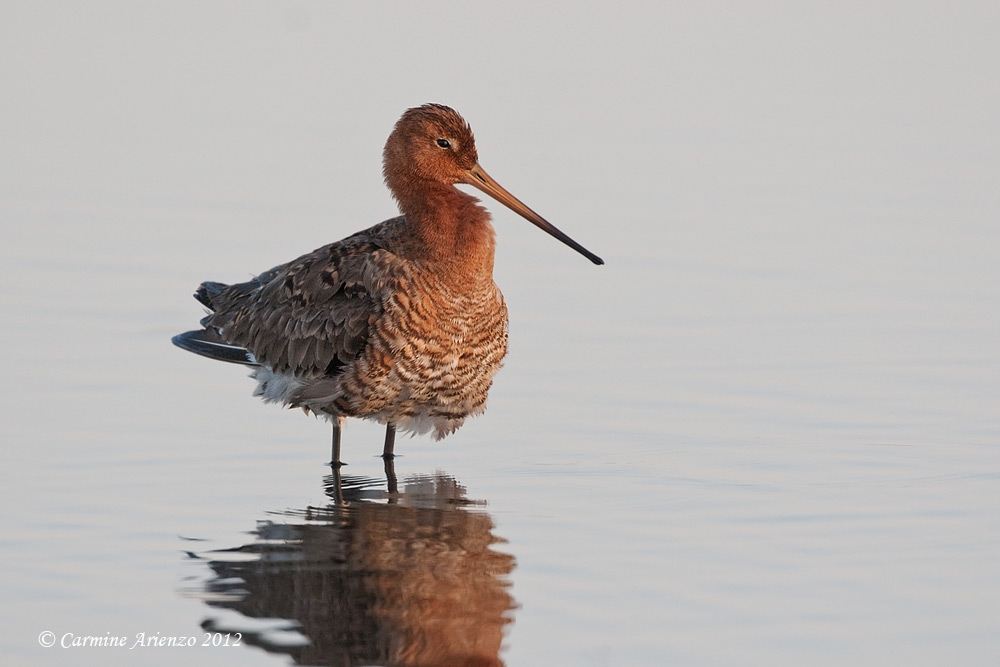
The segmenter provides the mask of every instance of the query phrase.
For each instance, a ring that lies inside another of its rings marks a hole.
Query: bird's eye
[[[439,138],[436,142],[438,146],[442,148],[442,149],[446,149],[450,148],[451,144],[448,140],[443,138]]]

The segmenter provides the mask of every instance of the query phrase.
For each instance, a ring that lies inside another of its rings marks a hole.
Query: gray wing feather
[[[309,375],[335,374],[342,366],[355,359],[365,347],[369,336],[369,325],[382,313],[382,305],[370,280],[374,264],[384,264],[390,255],[372,234],[362,232],[270,270],[245,283],[221,287],[216,284],[207,296],[214,313],[206,319],[206,325],[217,329],[226,342],[246,348],[258,363],[277,370]]]

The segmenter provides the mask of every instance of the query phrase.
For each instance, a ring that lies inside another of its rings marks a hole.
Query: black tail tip
[[[171,338],[171,342],[176,346],[187,351],[216,360],[247,365],[258,365],[251,353],[244,348],[220,341],[217,333],[212,330],[196,330],[178,334]]]

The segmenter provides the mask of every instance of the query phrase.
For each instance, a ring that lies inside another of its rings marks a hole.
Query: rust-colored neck
[[[488,213],[475,197],[460,191],[452,185],[433,181],[421,180],[413,182],[388,183],[399,204],[399,208],[413,229],[420,245],[419,252],[439,266],[439,270],[448,271],[453,279],[479,281],[492,279],[495,244],[495,233]]]

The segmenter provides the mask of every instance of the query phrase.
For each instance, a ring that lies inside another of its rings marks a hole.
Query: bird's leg
[[[341,453],[341,435],[342,427],[345,421],[345,417],[337,415],[333,421],[332,446],[332,453],[331,466],[336,469],[345,464],[340,459]]]
[[[394,453],[393,453],[396,429],[395,424],[390,422],[386,425],[386,433],[382,458],[388,460],[394,458]]]
[[[333,466],[331,479],[333,496],[335,504],[340,505],[344,504],[342,485],[341,466]],[[330,494],[330,489],[328,489],[326,493]]]
[[[394,457],[388,457],[384,459],[384,470],[387,482],[387,489],[389,496],[388,504],[398,504],[398,486],[397,479],[394,467]]]

